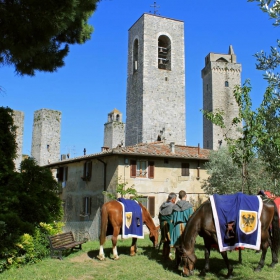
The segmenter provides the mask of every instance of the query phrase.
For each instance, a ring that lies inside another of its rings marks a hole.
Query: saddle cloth
[[[225,195],[219,195],[215,194],[210,196],[210,200],[216,229],[219,248],[220,252],[234,249],[238,247],[241,247],[258,250],[260,249],[261,235],[261,226],[260,217],[263,205],[262,199],[258,196],[248,195],[241,193],[235,193],[237,194]]]
[[[142,210],[138,203],[136,201],[122,198],[119,198],[117,201],[122,205],[123,209],[123,215],[122,234],[122,238],[127,238],[131,237],[140,238],[144,238],[143,224],[142,217]]]

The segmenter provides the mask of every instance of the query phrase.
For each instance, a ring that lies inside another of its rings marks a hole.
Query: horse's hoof
[[[102,261],[106,260],[105,256],[98,255],[97,258]]]
[[[271,263],[269,267],[272,268],[274,268],[277,263],[278,262],[274,262],[272,263]]]
[[[204,277],[206,276],[206,274],[205,270],[202,270],[199,275],[199,276]]]
[[[184,277],[188,277],[188,275],[183,273],[181,273],[181,276]]]
[[[116,256],[112,259],[117,260],[121,259],[120,258],[119,256]]]
[[[258,267],[254,269],[254,272],[259,272],[263,269],[259,267]]]

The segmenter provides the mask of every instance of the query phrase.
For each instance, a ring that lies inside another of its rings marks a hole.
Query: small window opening
[[[227,81],[225,81],[225,87],[229,87],[229,82]]]
[[[170,40],[167,36],[163,35],[158,38],[158,68],[160,69],[171,70],[171,44]]]
[[[138,68],[138,40],[137,38],[134,42],[133,49],[133,73],[137,72]]]

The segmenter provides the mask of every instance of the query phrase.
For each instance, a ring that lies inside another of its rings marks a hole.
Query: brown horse
[[[114,200],[106,203],[102,206],[101,213],[101,231],[99,241],[100,239],[100,246],[99,255],[96,257],[101,260],[105,260],[105,257],[103,249],[103,244],[105,243],[106,239],[107,228],[112,226],[113,230],[112,239],[113,253],[113,257],[115,260],[119,259],[117,248],[117,239],[119,234],[122,227],[123,219],[123,212],[122,205],[118,201]],[[149,238],[152,242],[154,247],[158,246],[159,225],[157,228],[155,225],[150,214],[146,208],[140,203],[139,204],[142,210],[142,221],[146,225],[150,232]],[[130,249],[130,255],[133,256],[136,254],[137,246],[136,248],[137,238],[132,238],[132,243]]]
[[[205,273],[209,271],[209,263],[210,249],[212,244],[216,244],[218,243],[212,210],[210,201],[206,201],[196,210],[189,220],[183,234],[182,244],[177,249],[177,266],[180,260],[183,267],[183,276],[188,276],[193,274],[195,264],[197,259],[194,252],[195,242],[197,235],[203,237],[205,248],[205,265],[200,275],[205,277]],[[255,271],[259,271],[263,268],[266,254],[269,246],[271,247],[272,255],[272,262],[270,266],[274,267],[277,262],[278,264],[279,235],[279,219],[277,209],[272,200],[265,200],[263,203],[263,207],[260,220],[261,220],[261,245],[262,253],[261,258]],[[232,266],[229,262],[227,255],[227,250],[221,253],[227,267],[228,271],[226,278],[231,278],[233,270]],[[271,231],[270,229],[270,225],[272,225]]]

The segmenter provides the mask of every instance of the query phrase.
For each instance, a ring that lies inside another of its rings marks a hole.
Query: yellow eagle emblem
[[[239,226],[241,231],[246,234],[250,234],[254,232],[257,228],[258,220],[257,218],[258,216],[256,211],[254,211],[240,210],[239,219]]]
[[[132,221],[132,212],[127,212],[125,213],[126,219],[126,223],[125,223],[127,228],[130,228]]]

